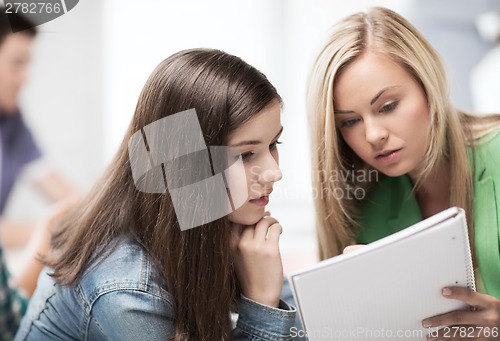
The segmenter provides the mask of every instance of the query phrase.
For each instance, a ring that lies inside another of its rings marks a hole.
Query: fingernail
[[[445,288],[442,290],[442,294],[445,296],[448,296],[452,294],[452,293],[451,289],[447,288]]]
[[[431,322],[429,320],[425,320],[422,322],[422,326],[425,328],[427,328],[431,326]]]

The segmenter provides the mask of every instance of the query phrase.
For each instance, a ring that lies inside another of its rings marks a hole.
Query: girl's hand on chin
[[[236,252],[236,273],[240,282],[243,295],[250,299],[265,305],[274,307],[278,307],[283,283],[283,270],[279,246],[279,239],[283,229],[277,220],[267,213],[254,225],[242,226]]]

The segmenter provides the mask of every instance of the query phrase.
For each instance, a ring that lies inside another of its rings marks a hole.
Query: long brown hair
[[[368,50],[385,54],[402,67],[419,83],[426,95],[429,109],[431,124],[431,136],[429,145],[423,161],[424,166],[414,185],[415,191],[436,166],[442,162],[449,163],[451,187],[450,191],[451,205],[464,208],[469,224],[471,240],[474,236],[473,203],[473,170],[470,169],[466,147],[467,144],[474,144],[474,139],[498,127],[500,119],[498,115],[484,118],[476,117],[455,109],[449,99],[448,86],[444,64],[436,51],[418,31],[406,20],[398,14],[386,8],[377,7],[371,9],[366,13],[358,13],[347,17],[333,27],[315,62],[309,79],[308,96],[308,110],[312,141],[313,186],[317,195],[315,200],[318,228],[318,240],[321,259],[332,257],[342,253],[343,248],[356,242],[357,225],[356,221],[361,201],[330,194],[337,188],[359,187],[369,191],[376,185],[368,182],[349,183],[350,179],[339,177],[333,179],[327,174],[342,174],[350,171],[352,166],[370,173],[374,170],[367,165],[348,147],[335,127],[333,90],[340,75],[344,69]]]
[[[227,217],[181,232],[170,196],[167,192],[157,194],[145,193],[137,190],[134,184],[129,159],[127,144],[132,135],[154,121],[195,107],[206,145],[224,145],[230,133],[246,122],[274,100],[281,100],[275,89],[263,74],[239,58],[217,50],[194,49],[179,52],[164,60],[154,71],[148,80],[139,98],[133,119],[116,156],[107,171],[76,212],[53,237],[54,252],[46,262],[54,269],[53,276],[60,285],[74,284],[90,266],[96,266],[96,258],[108,255],[100,246],[112,243],[118,236],[128,234],[145,249],[154,262],[168,290],[173,295],[176,320],[174,334],[168,337],[177,340],[231,340],[230,312],[240,298],[240,291],[233,267],[233,255],[231,251],[231,226]]]

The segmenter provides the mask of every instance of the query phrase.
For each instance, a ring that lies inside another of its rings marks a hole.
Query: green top
[[[476,256],[481,276],[479,290],[500,299],[500,131],[496,130],[479,139],[474,149],[474,207]],[[421,211],[415,196],[412,192],[412,187],[408,174],[397,177],[381,176],[379,184],[376,189],[369,194],[361,211],[359,222],[361,227],[356,241],[361,244],[367,244],[401,230],[423,220]],[[469,156],[472,163],[471,147],[468,147]]]

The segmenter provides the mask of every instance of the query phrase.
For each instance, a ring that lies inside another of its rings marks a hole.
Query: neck
[[[450,207],[450,175],[449,164],[443,163],[433,169],[431,173],[423,180],[416,192],[416,197],[424,217],[426,218]],[[413,183],[415,183],[416,179],[410,175]]]
[[[12,116],[17,113],[17,109],[9,110],[0,107],[0,117],[8,117]]]

